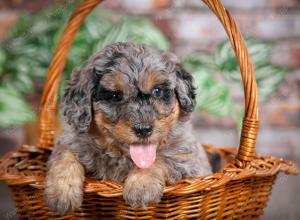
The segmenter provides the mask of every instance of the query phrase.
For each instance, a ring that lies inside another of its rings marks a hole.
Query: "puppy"
[[[175,55],[144,45],[129,43],[115,43],[105,48],[91,57],[85,65],[73,71],[69,85],[62,101],[62,116],[63,130],[57,141],[48,163],[49,170],[46,179],[45,195],[48,206],[57,212],[62,213],[81,207],[83,196],[83,183],[86,176],[104,180],[111,180],[124,182],[123,194],[125,201],[133,207],[146,207],[150,204],[160,202],[165,184],[174,184],[177,179],[198,177],[211,173],[211,169],[204,149],[192,137],[190,128],[189,117],[195,106],[195,94],[192,82],[192,76],[181,67]]]

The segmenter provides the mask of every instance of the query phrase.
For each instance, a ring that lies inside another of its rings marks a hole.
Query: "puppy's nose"
[[[133,129],[137,137],[142,138],[146,138],[150,136],[151,135],[153,130],[153,126],[149,124],[137,124],[135,125],[134,125]]]

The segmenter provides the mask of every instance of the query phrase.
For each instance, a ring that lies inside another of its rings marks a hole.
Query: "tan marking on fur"
[[[103,149],[105,149],[105,152],[112,157],[115,157],[123,155],[119,147],[114,145],[115,140],[110,136],[109,132],[112,128],[112,127],[108,122],[106,118],[104,117],[102,113],[98,113],[94,116],[94,120],[91,125],[90,134],[92,134],[97,145]]]
[[[155,72],[149,72],[145,74],[144,74],[139,81],[139,87],[142,91],[147,92],[151,92],[152,88],[157,85],[159,85],[165,81],[166,79],[166,78],[163,74]]]
[[[157,108],[162,115],[166,115],[160,119],[155,121],[154,132],[158,135],[160,135],[156,138],[158,139],[160,144],[159,145],[160,148],[168,144],[168,135],[169,133],[174,127],[178,122],[180,114],[180,108],[177,99],[175,99],[173,108],[171,113],[166,114],[165,111],[164,107],[160,105],[157,105]]]
[[[133,179],[138,176],[139,177],[143,176],[145,178],[141,178],[140,180],[136,178],[135,180],[137,180],[138,184],[145,184],[148,182],[147,179],[155,177],[165,181],[168,179],[168,170],[164,163],[162,159],[157,158],[155,162],[150,168],[144,169],[137,168],[133,169],[131,173],[129,174],[130,178],[134,178]]]
[[[159,202],[163,194],[163,190],[165,183],[168,179],[168,169],[165,165],[161,159],[157,159],[151,167],[147,169],[142,169],[136,168],[131,171],[126,180],[124,185],[123,196],[127,203],[134,207],[141,207],[146,208],[150,204]]]
[[[46,201],[49,206],[54,210],[60,213],[63,213],[67,211],[73,210],[80,207],[82,202],[83,196],[83,192],[84,172],[84,168],[74,154],[68,150],[64,150],[60,155],[53,160],[50,161],[50,167],[46,179],[46,187],[45,191]]]
[[[95,125],[94,127],[93,125],[91,131],[94,136],[98,137],[98,144],[102,146],[106,146],[105,149],[109,152],[114,152],[117,156],[120,152],[118,147],[113,145],[114,139],[120,142],[129,144],[141,141],[136,136],[132,130],[131,126],[128,122],[124,121],[120,121],[115,125],[110,124],[109,122],[102,113],[96,113],[94,117]],[[176,98],[174,98],[174,106],[171,113],[166,111],[166,109],[160,104],[156,105],[161,115],[165,115],[161,119],[154,122],[154,129],[153,134],[149,137],[148,141],[153,143],[157,143],[162,147],[168,143],[167,137],[171,129],[175,126],[179,119],[180,111],[179,104]]]
[[[126,140],[127,143],[131,143],[135,141],[136,139],[134,132],[133,132],[130,124],[125,121],[121,120],[116,124],[116,126],[114,128],[114,134],[116,138],[122,140]]]
[[[131,126],[128,122],[121,120],[116,124],[114,125],[110,124],[101,113],[97,113],[95,116],[95,122],[98,129],[105,134],[105,138],[110,137],[117,140],[117,141],[121,143],[125,143],[130,144],[139,141],[139,139],[137,138],[132,130]]]
[[[102,77],[100,84],[105,88],[112,91],[122,91],[125,95],[129,95],[131,91],[131,87],[129,85],[129,81],[128,77],[124,74],[120,73],[110,73],[112,74],[107,74]]]

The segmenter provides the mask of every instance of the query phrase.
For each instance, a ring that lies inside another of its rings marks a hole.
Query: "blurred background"
[[[80,64],[94,52],[113,42],[122,41],[131,41],[148,44],[161,49],[173,51],[180,57],[184,66],[194,74],[197,91],[197,109],[192,118],[197,137],[201,143],[209,143],[214,145],[234,147],[238,146],[241,121],[243,114],[243,95],[238,64],[227,40],[225,32],[216,17],[198,0],[110,0],[101,5],[90,15],[82,26],[73,45],[70,56],[64,71],[63,80],[67,79],[72,69]],[[261,127],[257,143],[258,152],[294,160],[300,166],[300,0],[253,0],[249,1],[223,0],[224,5],[228,8],[238,24],[244,36],[255,67],[260,98]],[[1,0],[0,5],[0,156],[22,144],[35,144],[37,140],[37,116],[39,102],[47,69],[57,41],[73,8],[79,2],[75,0]],[[300,177],[279,175],[269,204],[262,219],[300,219]],[[7,186],[1,181],[0,186],[0,219],[17,219],[17,215]],[[60,95],[66,85],[62,81],[60,88]]]

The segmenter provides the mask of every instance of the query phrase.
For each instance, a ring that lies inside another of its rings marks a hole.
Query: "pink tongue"
[[[130,145],[130,154],[132,159],[136,165],[140,168],[149,168],[154,162],[156,158],[156,147],[158,147],[154,144],[132,144],[134,145]]]

